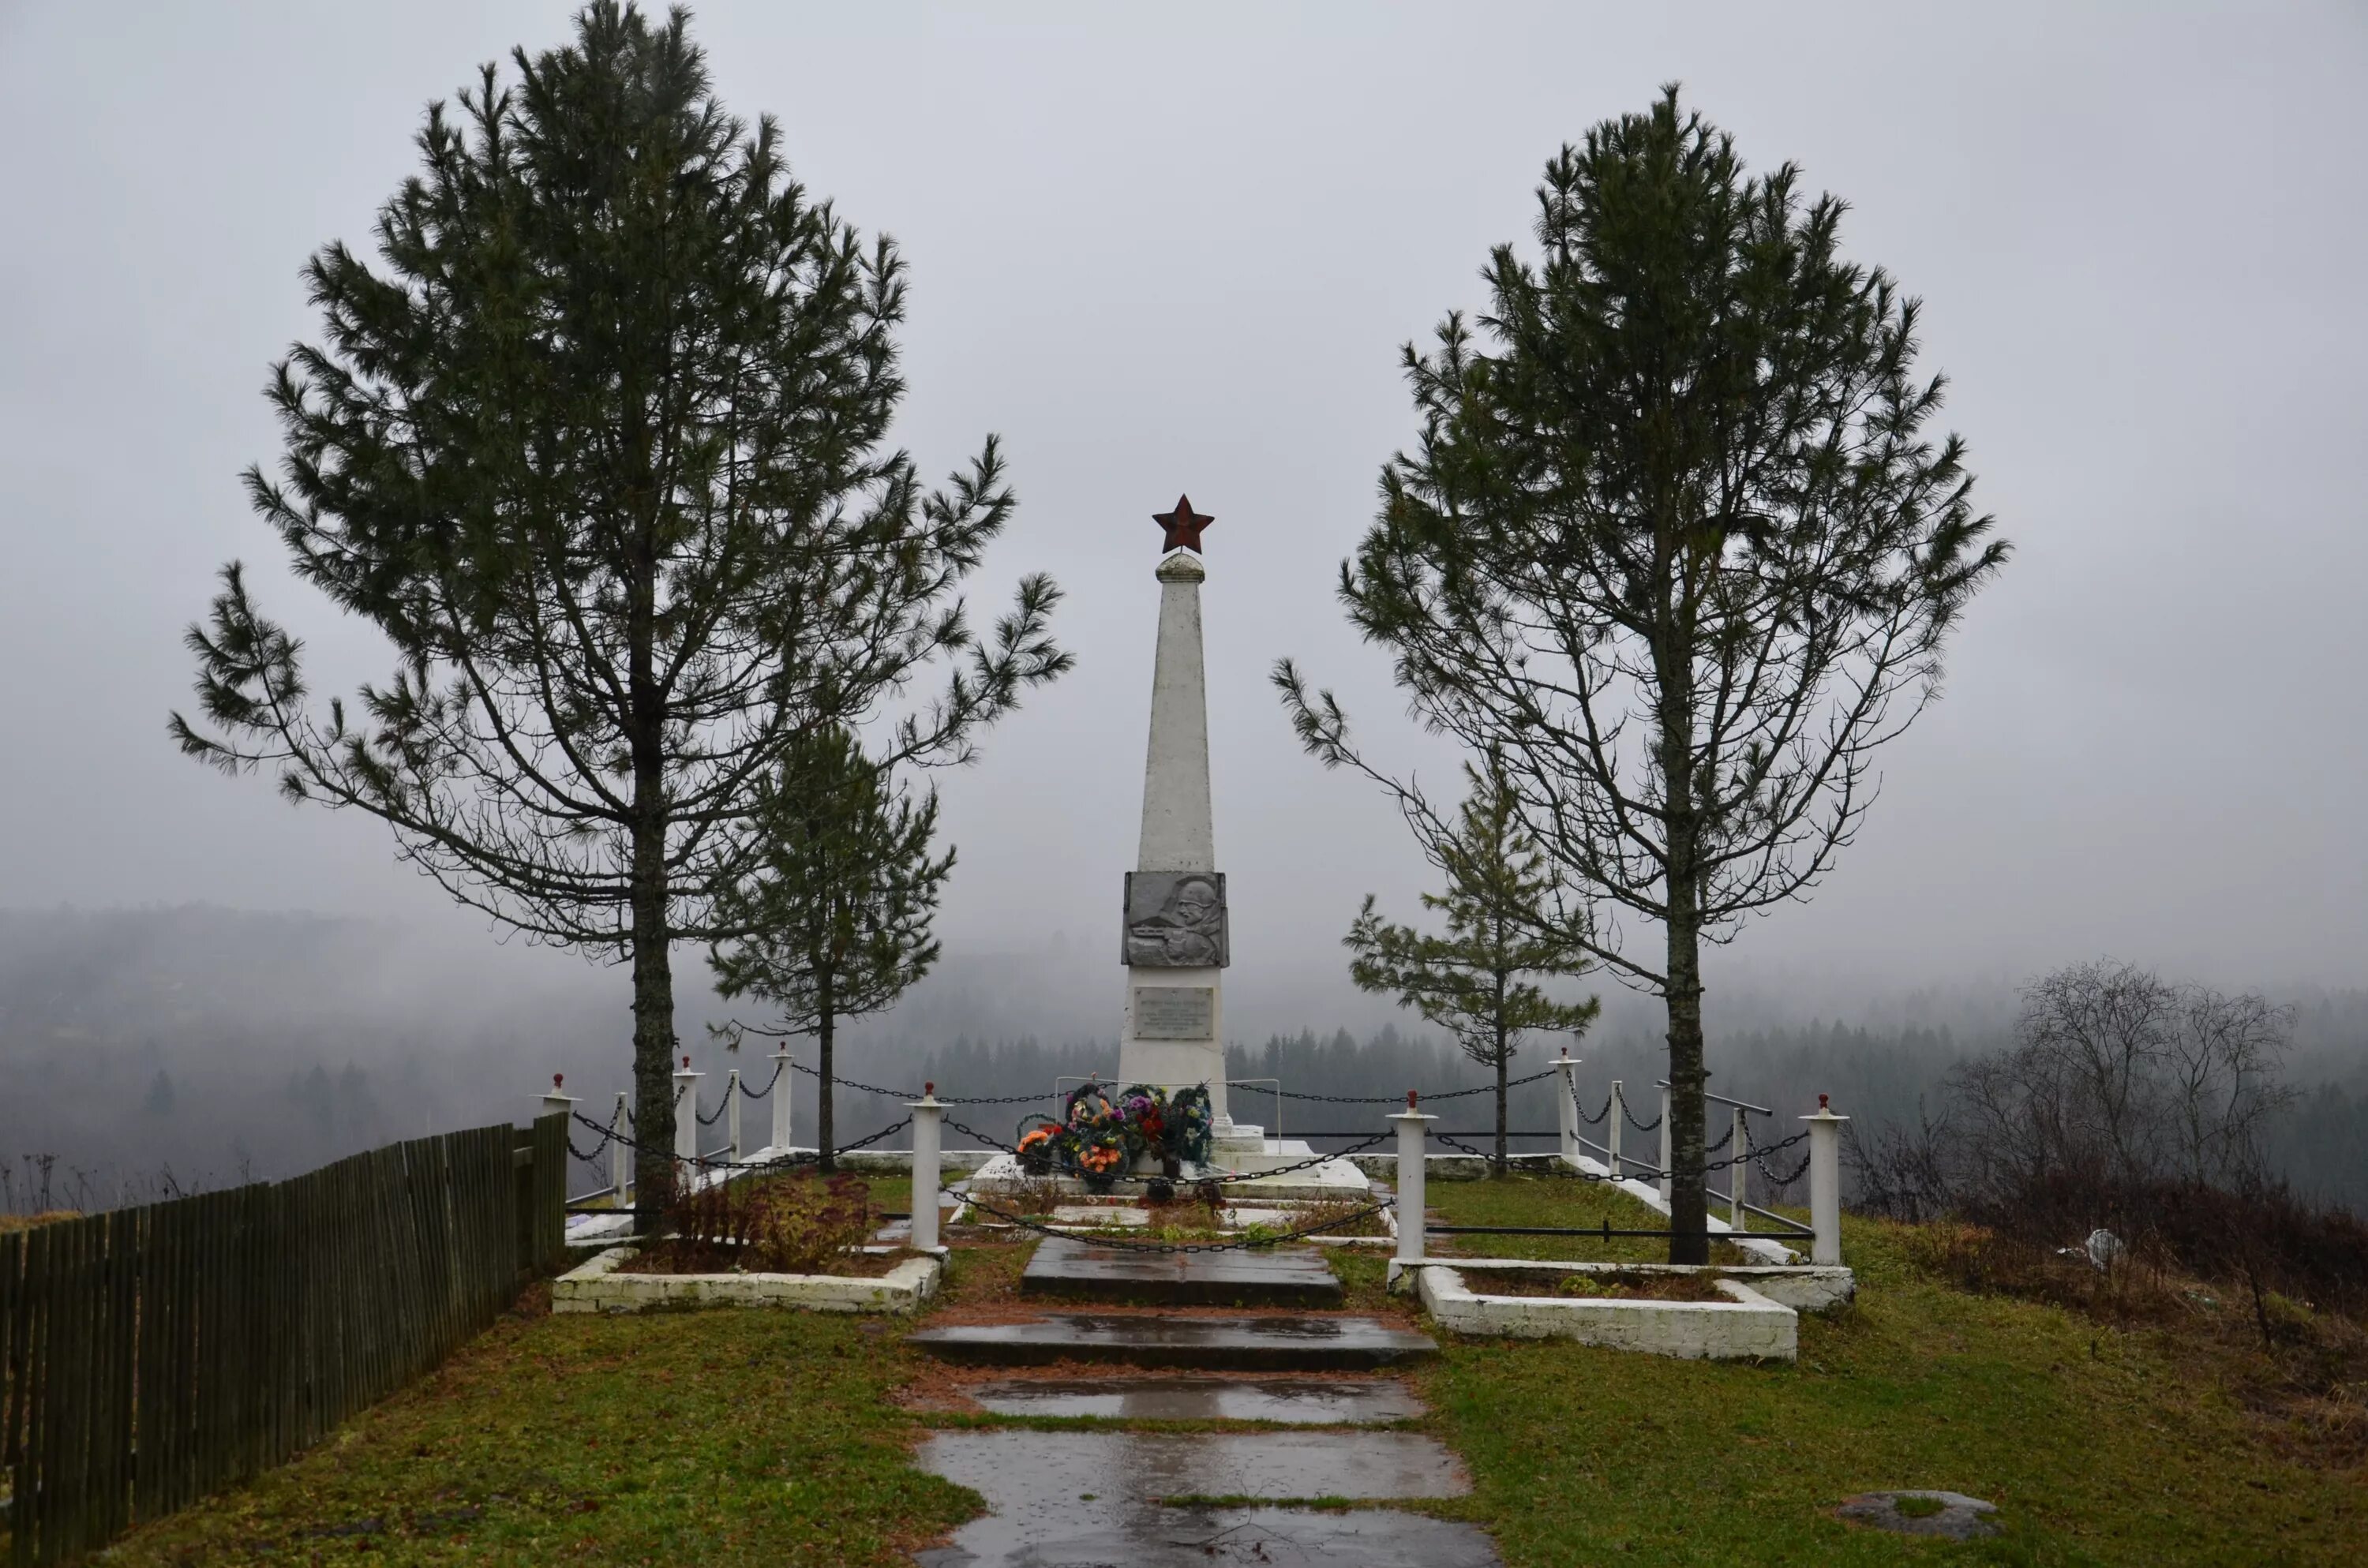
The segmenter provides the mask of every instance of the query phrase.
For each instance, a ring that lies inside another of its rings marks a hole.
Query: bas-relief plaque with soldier
[[[1224,967],[1230,962],[1224,874],[1211,872],[1134,871],[1126,876],[1122,962],[1132,966],[1179,968]]]

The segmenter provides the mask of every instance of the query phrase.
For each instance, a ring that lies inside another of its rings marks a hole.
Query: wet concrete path
[[[1295,1425],[1372,1425],[1412,1418],[1423,1414],[1423,1405],[1402,1381],[1387,1379],[1354,1380],[1328,1377],[1274,1377],[1185,1378],[1137,1372],[1126,1377],[1008,1379],[975,1384],[965,1391],[972,1401],[992,1413],[1015,1415],[1087,1416],[1144,1420],[1238,1420]]]
[[[1461,1495],[1470,1484],[1454,1455],[1426,1433],[1376,1428],[1421,1415],[1422,1403],[1402,1380],[1371,1374],[1437,1353],[1429,1338],[1372,1318],[1249,1312],[1178,1318],[1155,1310],[1047,1312],[1030,1323],[935,1327],[910,1335],[913,1346],[959,1365],[1018,1368],[1091,1360],[1093,1375],[987,1376],[965,1391],[974,1403],[995,1414],[1091,1416],[1143,1421],[1219,1419],[1275,1423],[1275,1430],[1222,1432],[996,1429],[938,1433],[919,1451],[922,1467],[981,1493],[992,1511],[916,1560],[924,1568],[1148,1568],[1219,1563],[1362,1565],[1369,1568],[1494,1568],[1500,1562],[1487,1535],[1471,1526],[1384,1507],[1307,1507],[1316,1500],[1365,1504]],[[1310,1294],[1310,1255],[1220,1254],[1247,1301]],[[1163,1300],[1158,1270],[1142,1270],[1133,1300]],[[1176,1270],[1177,1305],[1203,1301],[1201,1285]],[[1045,1263],[1048,1270],[1099,1265],[1065,1247]]]

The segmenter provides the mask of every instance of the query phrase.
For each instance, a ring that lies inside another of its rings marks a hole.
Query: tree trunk
[[[1699,894],[1691,844],[1680,855],[1673,822],[1667,929],[1667,1005],[1671,1165],[1670,1213],[1670,1262],[1706,1265],[1708,1254],[1704,1095],[1706,1085],[1700,959]]]
[[[1665,991],[1668,1028],[1670,1168],[1669,1206],[1671,1263],[1708,1264],[1704,1093],[1706,1086],[1701,974],[1701,819],[1691,796],[1693,714],[1684,697],[1686,661],[1674,656],[1662,662],[1662,763],[1666,791],[1667,898]]]
[[[637,842],[634,858],[632,958],[633,1074],[635,1095],[635,1230],[649,1234],[672,1199],[676,1173],[672,1153],[675,1129],[673,1006],[663,866],[650,873],[643,869],[644,859],[662,860],[662,851],[645,858]],[[654,835],[663,842],[663,829]]]
[[[1495,1155],[1493,1175],[1499,1179],[1508,1173],[1508,1072],[1507,1031],[1503,1020],[1503,1002],[1504,982],[1501,975],[1498,980],[1498,1014],[1496,1026],[1495,1054]]]
[[[831,969],[826,965],[820,968],[816,975],[817,1030],[819,1081],[817,1119],[818,1170],[827,1175],[836,1171],[835,1142],[833,1042],[834,1039],[834,999]]]
[[[646,531],[629,606],[629,744],[633,779],[631,878],[633,1053],[635,1096],[635,1229],[650,1234],[673,1198],[677,1176],[673,1153],[675,1120],[673,1079],[675,1036],[671,983],[669,887],[666,860],[667,815],[664,771],[664,699],[655,669],[656,565]]]

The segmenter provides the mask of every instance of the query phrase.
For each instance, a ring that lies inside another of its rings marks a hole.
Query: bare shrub
[[[2346,1211],[2317,1210],[2266,1174],[2264,1130],[2295,1097],[2279,1079],[2293,1017],[2256,994],[2227,995],[2199,985],[2174,983],[2135,965],[2099,961],[2059,970],[2026,986],[2011,1049],[1961,1064],[1937,1113],[1919,1104],[1916,1124],[1850,1131],[1844,1145],[1858,1210],[1927,1226],[1912,1244],[1934,1253],[1927,1266],[1969,1287],[2076,1301],[2115,1316],[2150,1316],[2164,1302],[2143,1277],[2232,1281],[2242,1287],[2261,1344],[2277,1344],[2283,1330],[2271,1301],[2280,1295],[2351,1314],[2368,1313],[2368,1227]],[[2129,1280],[2099,1269],[2078,1249],[2096,1228],[2110,1229],[2125,1244]]]
[[[867,1185],[852,1175],[802,1172],[725,1182],[678,1193],[667,1211],[668,1237],[650,1250],[653,1265],[672,1272],[721,1270],[735,1267],[763,1272],[813,1272],[864,1242],[880,1221]]]

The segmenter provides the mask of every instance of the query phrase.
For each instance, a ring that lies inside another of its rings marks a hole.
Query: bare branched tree
[[[2175,983],[2135,964],[2100,960],[2055,971],[2025,986],[2011,1049],[1964,1063],[1952,1074],[1942,1125],[1947,1181],[1956,1206],[2000,1213],[2044,1188],[2099,1195],[2164,1181],[2192,1183],[2241,1194],[2260,1189],[2267,1178],[2262,1139],[2269,1122],[2294,1103],[2295,1093],[2280,1076],[2293,1022],[2292,1011],[2252,993],[2229,995],[2199,984]],[[1901,1184],[1912,1139],[1880,1144],[1884,1184]]]

